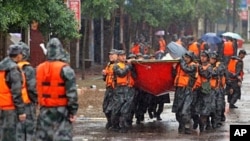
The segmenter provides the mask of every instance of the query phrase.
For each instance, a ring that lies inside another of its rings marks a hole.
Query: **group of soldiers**
[[[189,134],[192,132],[190,128],[191,119],[193,122],[193,129],[199,128],[200,132],[203,132],[205,128],[208,130],[212,128],[214,129],[219,128],[226,119],[224,114],[225,110],[225,93],[228,97],[229,108],[238,108],[234,105],[240,97],[240,88],[242,84],[243,76],[243,59],[246,54],[246,50],[240,50],[238,56],[232,56],[229,61],[227,65],[219,60],[219,55],[215,52],[202,51],[200,54],[199,61],[197,61],[194,52],[188,51],[181,59],[179,65],[175,66],[176,73],[174,84],[175,88],[176,87],[174,100],[172,110],[176,115],[176,119],[179,123],[178,131],[181,133]]]
[[[139,60],[148,59],[154,60],[156,58],[152,55],[148,55],[136,54],[138,55],[133,54],[129,54],[128,59],[124,50],[120,50],[112,49],[109,53],[109,62],[105,69],[103,69],[102,73],[104,77],[104,81],[106,82],[106,90],[103,103],[103,111],[107,119],[106,129],[113,130],[121,132],[127,132],[132,125],[133,117],[137,118],[136,123],[139,124],[144,120],[144,114],[148,111],[150,119],[155,117],[158,120],[162,120],[160,116],[163,110],[164,103],[155,96],[139,89],[134,87],[134,81],[136,78],[136,73],[131,63],[131,61],[135,60]]]
[[[67,55],[60,42],[56,37],[49,40],[47,47],[47,60],[39,65],[35,68],[29,64],[30,49],[27,44],[20,42],[19,43],[10,45],[8,49],[8,56],[3,59],[0,63],[0,87],[1,85],[0,94],[0,141],[53,141],[57,140],[72,141],[72,124],[76,119],[76,115],[78,108],[78,104],[77,102],[78,98],[76,88],[75,75],[74,71],[67,62]],[[38,118],[36,113],[38,109]]]
[[[191,124],[193,129],[197,129],[199,127],[200,132],[207,130],[219,128],[226,119],[224,112],[226,103],[225,96],[226,94],[230,109],[238,108],[235,104],[240,97],[241,93],[240,89],[243,81],[243,59],[246,54],[246,50],[240,50],[237,57],[237,49],[235,49],[234,43],[228,37],[221,45],[221,50],[212,50],[205,41],[194,41],[192,37],[189,37],[185,47],[188,51],[182,56],[179,63],[173,65],[174,70],[173,75],[174,79],[175,93],[172,109],[172,111],[176,116],[176,120],[179,122],[178,133],[192,134]],[[108,121],[106,127],[108,129],[125,132],[131,127],[133,118],[135,115],[137,124],[144,120],[144,114],[148,111],[150,119],[156,116],[157,120],[161,120],[160,114],[161,114],[163,110],[164,102],[158,102],[153,95],[138,89],[134,87],[134,81],[136,78],[136,73],[131,63],[132,60],[137,59],[156,59],[156,55],[143,55],[140,51],[136,54],[130,54],[127,59],[124,51],[112,49],[109,53],[110,62],[103,71],[104,78],[107,90],[105,94],[103,105],[103,111],[105,114]],[[182,41],[177,41],[177,43],[184,45]],[[158,103],[158,114],[156,111],[156,106]]]

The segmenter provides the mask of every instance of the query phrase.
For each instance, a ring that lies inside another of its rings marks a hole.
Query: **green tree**
[[[51,32],[53,33],[60,38],[74,38],[79,37],[76,24],[77,24],[75,20],[74,19],[73,12],[69,10],[63,2],[64,1],[52,0],[45,1],[39,0],[34,0],[30,1],[24,0],[1,0],[0,3],[0,31],[7,31],[10,27],[10,26],[14,25],[17,27],[27,28],[30,22],[35,19],[40,22],[42,26],[42,30],[45,34]]]

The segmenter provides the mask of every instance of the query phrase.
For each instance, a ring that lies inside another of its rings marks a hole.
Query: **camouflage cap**
[[[143,56],[142,53],[138,53],[136,56],[138,57],[139,56]]]
[[[30,49],[27,44],[23,42],[19,42],[18,45],[22,47],[22,51],[23,57],[24,60],[28,59],[30,55]]]
[[[144,59],[149,59],[149,55],[145,54],[143,56]]]
[[[129,53],[128,59],[132,58],[136,58],[136,55],[132,53],[130,55]]]
[[[110,49],[112,50],[108,53],[111,54],[118,54],[118,50],[114,49]]]
[[[118,53],[118,55],[125,55],[127,53],[123,50],[119,50]]]
[[[209,52],[207,51],[202,51],[200,55],[203,56],[205,56],[209,58]]]
[[[210,54],[210,58],[217,59],[218,58],[218,54],[215,52],[211,52]]]
[[[13,44],[9,46],[8,53],[9,55],[13,55],[22,54],[22,47],[16,44]]]
[[[193,61],[194,57],[194,53],[190,51],[187,51],[185,54],[185,56],[187,56],[191,58]]]

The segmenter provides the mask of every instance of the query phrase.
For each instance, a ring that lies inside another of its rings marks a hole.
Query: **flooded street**
[[[112,131],[105,130],[106,119],[101,117],[96,118],[92,117],[91,118],[79,116],[77,121],[74,127],[74,141],[150,141],[154,140],[161,141],[183,141],[190,140],[213,141],[229,141],[229,129],[230,125],[235,124],[250,124],[250,94],[247,93],[250,91],[250,55],[247,55],[244,60],[244,70],[245,74],[242,89],[242,98],[235,104],[240,108],[236,109],[229,109],[229,106],[227,102],[226,109],[226,120],[221,128],[215,130],[207,131],[203,132],[205,133],[200,134],[198,129],[193,131],[192,135],[178,134],[178,124],[175,118],[175,114],[171,112],[171,108],[173,103],[173,93],[170,94],[171,98],[171,103],[164,106],[164,110],[161,116],[163,121],[156,121],[156,119],[149,119],[148,114],[145,114],[145,121],[138,125],[136,124],[134,118],[133,127],[126,133],[120,133]],[[249,54],[250,52],[250,44],[244,45],[244,47]],[[102,111],[99,112],[102,113]]]

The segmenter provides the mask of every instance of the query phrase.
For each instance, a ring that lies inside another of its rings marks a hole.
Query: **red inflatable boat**
[[[136,83],[136,87],[137,87],[149,93],[158,96],[156,95],[161,95],[174,90],[173,87],[173,85],[174,77],[172,76],[173,64],[179,62],[179,60],[170,60],[172,61],[166,60],[143,60],[141,61],[133,61],[132,63],[136,70],[137,76]]]

